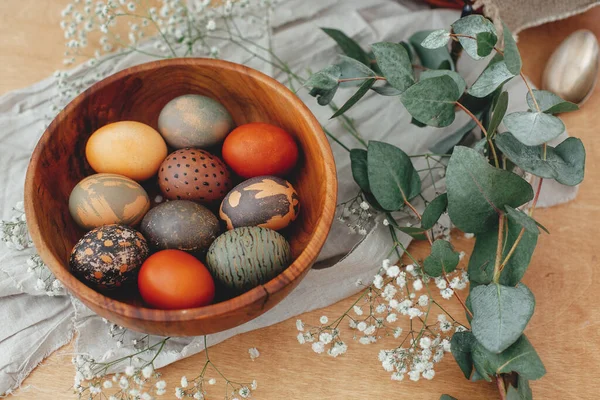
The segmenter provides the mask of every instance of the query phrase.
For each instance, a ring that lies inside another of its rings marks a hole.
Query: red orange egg
[[[299,152],[298,147],[293,137],[284,130],[271,124],[256,122],[242,125],[233,130],[227,137],[223,145],[222,154],[224,160],[234,172],[245,178],[267,175],[285,176],[293,169],[297,162]]]

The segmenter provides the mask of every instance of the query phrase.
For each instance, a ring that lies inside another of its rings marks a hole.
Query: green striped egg
[[[290,245],[282,235],[271,229],[259,227],[240,227],[226,232],[215,240],[210,247],[206,257],[207,265],[214,279],[223,287],[236,294],[245,292],[274,278],[289,266],[292,260]]]

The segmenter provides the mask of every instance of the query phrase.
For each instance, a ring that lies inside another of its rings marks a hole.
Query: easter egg
[[[191,94],[178,97],[167,103],[160,113],[158,121],[158,129],[168,144],[172,147],[178,149],[188,147],[197,147],[204,148],[213,146],[222,142],[235,125],[231,116],[225,107],[214,99],[202,95]]]
[[[207,266],[216,282],[236,294],[245,292],[274,278],[290,265],[292,260],[290,245],[282,235],[270,229],[258,227],[243,227],[228,231],[216,239],[211,246],[206,257]]]
[[[160,166],[158,177],[160,189],[166,198],[172,200],[179,199],[197,201],[203,203],[210,203],[221,200],[232,187],[231,175],[226,165],[217,157],[203,150],[187,148],[172,152]]]
[[[153,128],[143,123],[132,121],[122,121],[106,125],[94,132],[90,137],[86,145],[86,158],[92,168],[98,173],[113,173],[126,176],[137,181],[143,181],[155,175],[161,163],[167,155],[167,146],[160,134]]]
[[[153,307],[161,309],[183,309],[203,306],[211,303],[215,294],[215,284],[209,272],[203,263],[188,253],[178,250],[163,250],[152,255],[143,263],[138,276],[138,287],[144,302]]]
[[[145,190],[136,182],[122,175],[102,173],[89,176],[80,181],[71,192],[69,199],[69,210],[72,217],[79,226],[88,230],[104,225],[117,224],[135,226],[140,222],[150,207],[150,200]]]
[[[128,283],[135,281],[137,271],[147,257],[149,252],[148,245],[142,234],[131,228],[123,225],[109,225],[96,228],[87,233],[77,242],[72,251],[69,264],[73,274],[89,286],[103,290],[114,290]]]
[[[300,205],[297,193],[291,184],[284,179],[273,176],[262,176],[249,179],[234,187],[224,198],[220,207],[220,218],[227,223],[227,229],[231,229],[244,226],[258,226],[275,230],[279,230],[284,228],[297,218]]]
[[[139,229],[152,247],[158,249],[177,249],[191,252],[206,251],[220,232],[219,222],[216,216],[204,206],[187,200],[176,200],[163,203],[153,208],[145,216]]]
[[[298,157],[298,147],[293,137],[282,129],[276,126],[264,123],[250,123],[239,126],[228,135],[223,144],[222,155],[225,162],[237,174],[245,178],[267,175],[283,176],[289,173],[297,163]]]

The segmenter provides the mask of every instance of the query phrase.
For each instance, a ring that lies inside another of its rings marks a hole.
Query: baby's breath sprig
[[[217,379],[207,377],[207,372],[211,369],[219,375],[225,382],[225,400],[237,400],[240,398],[246,399],[251,397],[253,391],[257,389],[257,380],[245,383],[231,380],[224,375],[210,358],[209,355],[206,336],[204,336],[205,357],[205,362],[198,376],[189,381],[185,375],[181,379],[180,386],[176,387],[175,392],[175,398],[180,399],[187,397],[199,400],[205,399],[207,385],[216,385]],[[251,355],[254,353],[251,351]]]
[[[161,374],[154,369],[154,362],[163,350],[170,337],[165,337],[150,346],[149,340],[144,347],[126,356],[107,362],[98,361],[88,355],[78,355],[72,358],[72,362],[76,368],[76,372],[74,384],[74,389],[79,399],[98,400],[102,399],[117,400],[149,400],[166,393],[166,383],[160,379]],[[106,376],[115,370],[123,367],[126,363],[123,373],[117,373],[110,377]]]
[[[359,192],[356,196],[338,205],[338,220],[346,225],[351,233],[358,233],[364,236],[372,226],[374,222],[374,217],[378,212],[371,207],[369,203],[365,201],[363,192]]]
[[[33,244],[29,235],[26,222],[26,218],[24,210],[24,203],[20,200],[13,209],[16,215],[15,215],[9,220],[4,220],[0,221],[0,241],[3,241],[9,249],[22,250],[32,246]]]

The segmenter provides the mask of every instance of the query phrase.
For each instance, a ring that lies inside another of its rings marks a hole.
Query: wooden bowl
[[[31,237],[42,259],[68,290],[96,313],[115,323],[137,331],[159,335],[192,336],[219,332],[242,324],[259,316],[280,302],[302,279],[315,261],[326,239],[334,216],[337,189],[336,170],[330,147],[319,123],[303,102],[284,86],[266,75],[241,65],[210,59],[173,59],[153,62],[129,68],[97,83],[73,100],[55,119],[42,136],[32,155],[25,183],[25,207]],[[94,173],[85,159],[85,142],[95,130],[109,123],[124,120],[136,120],[156,128],[159,114],[164,105],[173,98],[191,92],[215,98],[227,108],[238,125],[250,122],[266,122],[279,126],[294,135],[301,149],[301,157],[294,176],[290,178],[301,199],[300,215],[287,235],[291,245],[294,261],[285,271],[269,282],[230,300],[198,308],[179,310],[157,310],[142,306],[137,292],[116,300],[88,287],[71,274],[68,261],[73,246],[84,233],[71,218],[68,208],[68,198],[73,187],[84,177]]]

